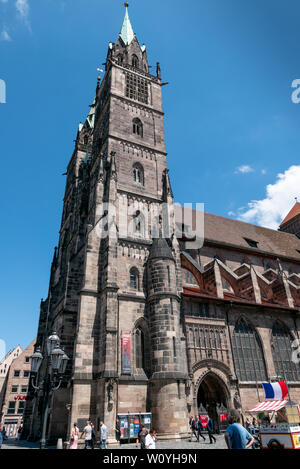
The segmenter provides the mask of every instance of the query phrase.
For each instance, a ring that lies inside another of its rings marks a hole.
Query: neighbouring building
[[[17,436],[17,431],[23,420],[23,415],[25,407],[29,384],[31,365],[31,357],[34,351],[35,340],[23,351],[18,346],[18,351],[21,351],[12,362],[7,373],[5,384],[5,389],[2,402],[2,418],[1,422],[3,423],[6,430],[7,436],[12,438]]]
[[[4,397],[6,386],[6,382],[9,369],[11,364],[22,352],[22,349],[19,344],[18,346],[8,352],[5,356],[0,363],[0,417],[0,422],[2,414],[1,412],[2,406],[2,402]]]
[[[54,331],[62,338],[62,345],[70,360],[62,387],[54,393],[48,424],[48,438],[67,437],[71,422],[81,422],[90,417],[97,426],[101,418],[108,425],[110,442],[115,443],[114,425],[117,414],[151,412],[154,426],[161,438],[184,438],[188,431],[188,416],[203,408],[217,421],[219,411],[233,406],[244,413],[262,398],[261,382],[280,375],[287,380],[292,399],[300,402],[300,368],[291,358],[291,345],[300,334],[300,250],[298,205],[277,231],[206,213],[200,217],[204,226],[204,242],[198,246],[198,237],[190,239],[198,217],[196,212],[191,212],[191,222],[175,206],[167,167],[161,90],[164,84],[159,63],[154,74],[149,67],[145,45],[141,46],[133,32],[126,5],[125,19],[117,41],[109,44],[103,81],[98,80],[96,95],[87,118],[79,127],[74,150],[68,166],[59,244],[55,250],[51,269],[48,299],[41,303],[37,342],[45,356],[46,338]],[[32,394],[29,402],[27,430],[35,437],[41,432],[43,396]],[[199,186],[199,200],[206,200]],[[45,373],[45,362],[40,373]]]

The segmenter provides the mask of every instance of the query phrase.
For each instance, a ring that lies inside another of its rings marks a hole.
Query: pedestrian
[[[138,437],[136,441],[136,447],[138,447],[138,442],[140,445],[140,449],[146,449],[146,446],[145,441],[148,434],[148,430],[146,428],[143,424],[140,424],[140,431],[139,429]]]
[[[100,448],[101,450],[103,445],[105,450],[106,449],[107,449],[107,429],[106,425],[102,422],[104,421],[100,421]]]
[[[91,449],[92,432],[92,428],[89,421],[87,421],[83,431],[81,435],[81,439],[85,434],[85,449]]]
[[[240,416],[239,412],[235,409],[231,409],[228,413],[228,419],[229,427],[227,427],[225,435],[225,439],[228,449],[247,449],[251,447],[254,443],[254,439],[252,435],[240,424]]]
[[[210,441],[210,444],[216,443],[216,439],[213,434],[214,427],[213,422],[213,421],[210,416],[208,419],[207,425],[207,429]]]
[[[191,442],[193,437],[193,435],[195,435],[197,442],[198,440],[196,430],[196,419],[192,416],[191,415],[189,423],[190,427],[190,437],[189,441]]]
[[[90,420],[90,424],[92,428],[92,435],[91,444],[91,448],[94,449],[96,441],[96,434],[93,423]]]
[[[3,426],[4,425],[0,424],[0,449],[2,448],[3,440]]]
[[[145,442],[146,449],[150,449],[151,450],[156,449],[156,431],[152,429],[151,429],[149,434],[146,435]]]
[[[17,434],[17,442],[18,446],[20,446],[22,433],[23,429],[23,425],[21,424],[18,429]]]
[[[74,449],[78,449],[78,442],[79,434],[79,430],[76,423],[74,423],[72,428],[70,436],[69,449],[76,450]]]
[[[117,417],[116,422],[115,430],[116,434],[116,439],[119,443],[120,442],[120,438],[121,434],[120,429],[120,421]]]
[[[197,421],[196,420],[197,437],[197,441],[199,442],[200,437],[205,441],[206,439],[202,433],[203,429],[204,431],[200,416],[199,414]]]

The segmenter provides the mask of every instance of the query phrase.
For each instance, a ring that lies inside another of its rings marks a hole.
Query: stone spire
[[[126,1],[124,5],[125,7],[125,16],[122,27],[120,35],[125,45],[129,45],[131,43],[135,36],[133,30],[128,13],[128,7],[129,5]]]

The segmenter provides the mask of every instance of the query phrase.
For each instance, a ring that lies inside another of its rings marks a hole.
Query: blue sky
[[[300,195],[299,137],[300,121],[300,105],[291,103],[292,81],[300,77],[299,49],[300,39],[300,4],[298,0],[149,0],[131,0],[129,12],[134,30],[141,44],[146,43],[150,63],[154,66],[160,60],[164,80],[171,82],[163,90],[168,161],[176,202],[203,202],[209,212],[275,227]],[[9,348],[19,343],[25,348],[36,334],[40,299],[47,296],[50,265],[54,248],[58,239],[65,179],[62,175],[72,154],[78,123],[84,120],[92,102],[96,84],[97,69],[105,60],[108,42],[116,40],[123,20],[124,9],[122,0],[0,0],[0,79],[5,80],[7,88],[6,104],[0,104],[0,126],[2,171],[1,200],[2,229],[0,233],[1,253],[0,338],[5,340]]]

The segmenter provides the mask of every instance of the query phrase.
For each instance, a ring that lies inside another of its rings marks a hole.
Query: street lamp
[[[46,431],[50,405],[52,397],[53,391],[58,390],[61,385],[63,377],[65,373],[67,364],[69,359],[65,352],[59,347],[60,343],[60,339],[54,331],[47,340],[46,347],[47,356],[46,357],[46,368],[45,377],[38,383],[38,374],[44,358],[39,347],[36,350],[32,357],[32,364],[31,369],[32,375],[32,386],[37,391],[42,391],[44,398],[44,415],[42,435],[40,445],[41,449],[46,449]]]

